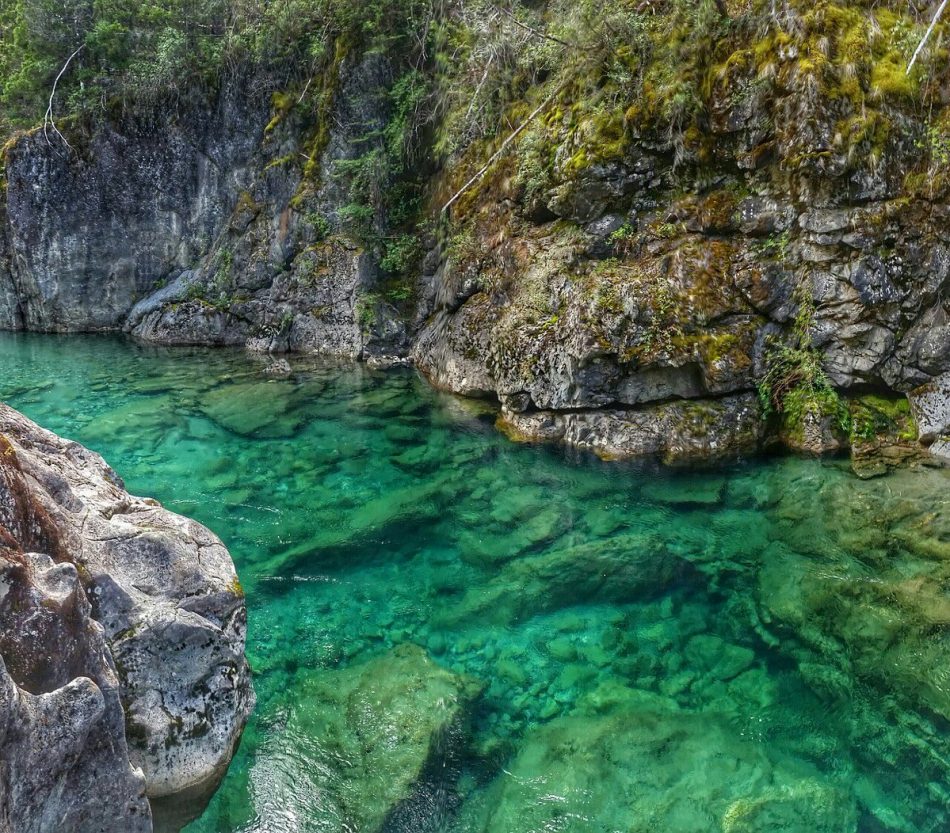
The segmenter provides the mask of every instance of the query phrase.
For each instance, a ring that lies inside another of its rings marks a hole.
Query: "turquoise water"
[[[861,482],[841,463],[780,459],[691,474],[601,461],[552,448],[510,444],[495,431],[492,409],[435,392],[409,371],[376,372],[354,364],[296,360],[289,379],[265,376],[266,360],[226,351],[149,349],[115,339],[0,335],[0,397],[45,426],[103,453],[134,493],[149,495],[213,528],[230,548],[248,598],[248,648],[260,703],[221,789],[188,833],[316,831],[469,833],[779,831],[950,831],[950,521],[947,472],[927,469]]]

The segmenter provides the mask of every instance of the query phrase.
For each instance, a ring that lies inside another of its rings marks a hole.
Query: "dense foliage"
[[[0,116],[8,129],[13,126],[29,126],[42,119],[53,84],[71,54],[76,53],[58,85],[56,110],[61,114],[80,112],[127,102],[152,101],[199,95],[215,87],[224,74],[250,64],[271,74],[271,83],[288,82],[311,76],[323,67],[336,39],[342,36],[355,46],[384,43],[419,30],[434,13],[432,4],[419,0],[375,0],[369,3],[349,3],[342,0],[185,0],[69,0],[0,0]]]
[[[889,128],[879,111],[884,103],[932,108],[945,73],[941,26],[912,74],[903,70],[926,24],[926,13],[906,4],[735,0],[611,0],[549,0],[543,3],[482,0],[219,0],[0,0],[0,127],[29,126],[41,121],[56,77],[63,70],[53,108],[59,116],[138,101],[172,100],[204,94],[227,74],[251,66],[268,90],[320,89],[319,77],[330,73],[341,51],[376,49],[395,57],[413,71],[394,92],[398,109],[439,127],[430,136],[441,159],[453,156],[481,138],[503,135],[547,93],[559,88],[562,105],[548,124],[583,131],[582,152],[570,161],[576,167],[619,151],[631,126],[663,127],[683,160],[709,155],[702,143],[712,101],[725,86],[766,106],[771,93],[801,84],[842,103],[841,141],[879,153]],[[546,176],[542,130],[525,136],[522,177],[531,188],[541,186]],[[796,47],[800,58],[788,66],[786,50]]]

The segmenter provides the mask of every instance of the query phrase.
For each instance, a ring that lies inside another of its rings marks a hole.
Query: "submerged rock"
[[[689,568],[688,561],[658,534],[626,532],[605,539],[572,546],[553,546],[540,553],[521,557],[508,563],[485,585],[466,594],[459,605],[446,616],[454,621],[473,620],[498,624],[506,624],[560,608],[588,603],[622,603],[652,597],[662,593],[674,582],[685,575]]]
[[[218,387],[204,395],[199,402],[199,409],[210,419],[226,429],[240,435],[280,438],[293,436],[303,425],[303,416],[298,411],[299,397],[293,386],[278,379],[265,381],[245,382]]]
[[[476,681],[454,675],[434,663],[423,649],[406,643],[385,655],[344,670],[315,672],[306,678],[287,706],[285,726],[260,753],[249,777],[260,816],[253,830],[276,830],[284,819],[294,819],[293,830],[324,833],[379,833],[383,830],[424,830],[425,820],[439,817],[452,808],[458,769],[454,761],[461,747],[469,707],[481,688]]]
[[[527,833],[548,830],[564,833],[586,833],[590,830],[679,833],[820,833],[856,833],[857,817],[854,801],[844,791],[808,777],[803,764],[802,773],[771,761],[760,746],[740,738],[714,715],[689,712],[656,695],[612,685],[593,695],[572,714],[555,720],[527,734],[519,752],[483,798],[461,818],[456,833]]]
[[[244,651],[246,619],[243,595],[227,550],[211,532],[198,524],[167,511],[154,501],[130,496],[117,476],[97,454],[42,429],[0,403],[0,523],[24,551],[47,553],[62,575],[78,574],[91,604],[91,613],[103,633],[110,656],[102,660],[118,670],[116,694],[124,705],[129,759],[143,772],[149,797],[209,793],[225,770],[255,701]],[[61,664],[62,684],[87,673],[69,659],[75,650],[69,637],[47,643],[52,669]],[[19,650],[15,632],[2,653],[9,666]]]

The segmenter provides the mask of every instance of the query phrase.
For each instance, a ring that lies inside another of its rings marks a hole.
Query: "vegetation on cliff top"
[[[419,30],[435,10],[426,0],[375,0],[353,4],[342,0],[176,0],[79,0],[65,5],[57,0],[0,0],[0,125],[29,127],[41,120],[56,78],[72,54],[79,50],[58,82],[56,108],[61,115],[92,111],[117,104],[162,101],[202,95],[217,87],[223,75],[251,66],[273,86],[310,78],[323,67],[335,41],[342,38],[352,45],[397,48],[400,37]]]
[[[516,178],[528,205],[552,186],[575,179],[592,166],[618,159],[645,136],[666,146],[680,164],[707,165],[733,153],[724,134],[754,127],[763,131],[762,143],[746,155],[776,157],[785,169],[820,172],[841,157],[856,165],[877,165],[906,114],[933,125],[930,133],[912,138],[929,155],[940,156],[946,143],[940,91],[950,76],[941,23],[911,73],[904,70],[928,22],[926,12],[898,2],[715,0],[493,2],[489,0],[273,0],[81,0],[66,5],[55,0],[0,0],[0,132],[40,124],[48,107],[53,118],[151,103],[167,106],[208,96],[228,75],[248,79],[252,93],[272,97],[276,120],[298,107],[310,108],[318,124],[312,150],[321,150],[342,60],[349,54],[377,51],[390,57],[396,72],[383,159],[363,158],[361,167],[350,172],[356,197],[349,213],[356,222],[367,221],[373,183],[389,181],[377,168],[400,168],[423,157],[450,164],[437,198],[450,196],[519,128],[525,128],[510,149],[516,159]],[[464,215],[471,200],[463,199],[456,212]],[[426,150],[407,161],[408,149]]]

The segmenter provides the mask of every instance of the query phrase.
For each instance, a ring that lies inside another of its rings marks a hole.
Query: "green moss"
[[[319,187],[319,178],[321,171],[321,158],[330,140],[330,130],[332,123],[332,115],[340,80],[340,69],[344,60],[353,47],[349,38],[341,36],[334,43],[333,56],[328,67],[317,76],[318,85],[315,96],[316,100],[313,115],[315,127],[310,138],[306,143],[303,151],[306,161],[304,165],[302,182],[290,203],[292,207],[299,208]]]
[[[245,212],[249,212],[253,213],[259,211],[261,207],[254,199],[251,193],[244,189],[239,195],[232,213],[235,214],[240,214]]]
[[[265,166],[265,170],[269,170],[287,165],[293,162],[295,158],[295,153],[290,153],[283,156],[273,159]]]
[[[808,284],[803,284],[797,289],[798,310],[789,339],[786,343],[771,344],[766,357],[767,369],[757,386],[764,417],[777,416],[785,433],[790,437],[801,439],[808,418],[832,418],[842,432],[849,435],[851,428],[851,414],[831,384],[823,368],[821,352],[812,344],[811,333],[815,309]]]
[[[295,98],[290,92],[274,92],[271,97],[272,118],[265,128],[265,134],[272,132],[284,119],[297,102]]]
[[[919,83],[914,74],[907,74],[906,69],[907,63],[905,58],[901,55],[891,52],[875,60],[872,71],[870,88],[873,97],[905,98],[911,101],[915,98],[919,89]]]
[[[851,428],[850,413],[835,390],[828,384],[811,385],[799,383],[786,392],[783,398],[781,416],[782,432],[793,439],[800,441],[804,439],[804,431],[808,418],[831,418],[838,429],[845,434],[850,434]]]
[[[379,293],[363,293],[357,298],[355,306],[356,319],[360,326],[364,330],[369,330],[374,327],[378,319],[378,313],[377,309],[381,299]]]
[[[871,442],[882,437],[891,437],[903,442],[915,441],[918,435],[917,426],[912,414],[908,399],[904,396],[891,398],[877,395],[867,395],[850,400],[849,405],[851,420],[851,432],[852,442]]]
[[[574,129],[574,139],[578,147],[565,166],[565,172],[569,175],[579,173],[592,165],[621,159],[628,144],[628,138],[625,131],[623,116],[618,111],[606,109],[596,109],[593,113],[581,115]]]

